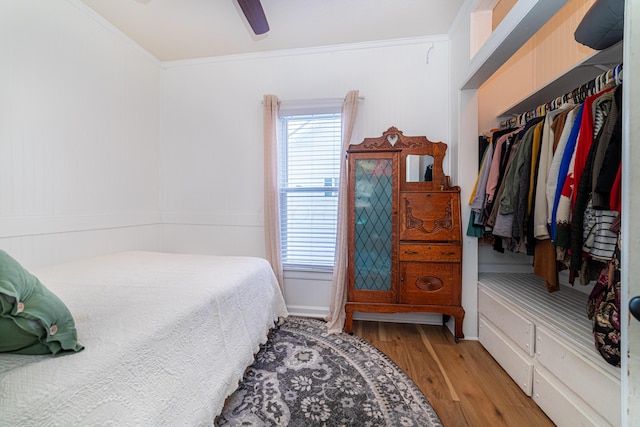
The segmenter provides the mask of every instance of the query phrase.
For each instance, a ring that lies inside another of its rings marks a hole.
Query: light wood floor
[[[382,351],[407,373],[423,392],[436,411],[445,427],[467,426],[476,427],[492,426],[541,427],[554,425],[531,398],[527,397],[503,370],[478,341],[462,340],[456,344],[450,331],[442,326],[421,325],[363,321],[354,321],[353,332]]]

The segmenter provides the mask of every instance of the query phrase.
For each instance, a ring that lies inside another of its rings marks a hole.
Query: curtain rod
[[[309,99],[287,100],[278,100],[278,103],[295,104],[315,105],[322,104],[336,104],[344,101],[346,98],[319,98],[317,99]],[[363,96],[359,96],[357,100],[362,101],[366,98]],[[264,102],[262,99],[261,101],[262,105]]]

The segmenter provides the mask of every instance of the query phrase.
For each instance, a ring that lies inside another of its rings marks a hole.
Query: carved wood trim
[[[409,200],[405,198],[405,217],[406,215],[405,221],[407,229],[416,229],[421,231],[425,233],[431,233],[425,229],[423,225],[424,221],[420,219],[413,216],[412,211]]]
[[[359,151],[388,149],[419,149],[429,146],[429,149],[433,154],[442,153],[443,157],[448,146],[442,142],[435,142],[431,141],[425,136],[405,136],[402,131],[393,126],[383,132],[382,137],[372,138],[365,138],[360,144],[351,144],[349,150],[356,149]]]
[[[452,230],[453,226],[452,199],[450,198],[447,203],[447,207],[445,209],[445,216],[434,220],[434,227],[430,230],[426,230],[424,227],[424,221],[421,219],[413,216],[409,200],[405,198],[405,221],[407,229],[415,229],[430,234],[443,229]]]
[[[417,279],[415,284],[418,289],[425,291],[436,291],[442,288],[444,285],[443,281],[440,278],[432,276],[422,276]]]

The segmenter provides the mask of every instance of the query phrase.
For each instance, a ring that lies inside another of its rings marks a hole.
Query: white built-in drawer
[[[529,355],[533,356],[535,352],[535,325],[524,317],[512,310],[495,298],[481,287],[478,287],[478,311],[499,328],[517,345]]]
[[[585,358],[559,340],[559,336],[552,334],[544,327],[538,327],[536,334],[536,360],[582,399],[613,425],[621,425],[621,392],[620,377],[616,378],[604,370],[592,361]]]
[[[540,368],[536,368],[534,374],[533,399],[538,405],[558,427],[596,427],[617,426],[620,424],[613,424],[613,420],[606,420],[590,408],[588,404],[582,400],[550,373]]]
[[[479,316],[479,341],[492,356],[527,395],[531,396],[532,391],[533,369],[534,358],[525,354],[516,346],[494,325],[482,315]]]

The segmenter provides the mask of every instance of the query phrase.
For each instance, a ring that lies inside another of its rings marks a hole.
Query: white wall
[[[365,99],[360,103],[354,142],[360,142],[362,138],[379,136],[391,126],[396,126],[407,135],[425,135],[432,140],[456,144],[449,138],[449,48],[446,36],[389,43],[363,44],[329,48],[288,51],[164,64],[162,100],[162,200],[164,249],[171,251],[264,256],[263,203],[263,127],[262,99],[264,94],[275,94],[282,100],[342,98],[352,89],[357,89]],[[292,312],[320,315],[328,311],[331,275],[312,275],[291,272],[285,280],[287,302]]]
[[[95,254],[130,248],[159,248],[158,165],[160,67],[158,63],[136,46],[99,23],[80,1],[9,0],[0,2],[0,175],[0,246],[28,266],[37,266]]]
[[[451,151],[445,160],[445,170],[457,184],[457,141],[451,138],[449,42],[446,36],[228,57],[206,60],[160,64],[78,1],[12,0],[0,3],[0,41],[0,56],[0,197],[0,246],[31,268],[74,258],[127,249],[144,249],[217,254],[264,255],[263,218],[262,95],[272,93],[284,100],[343,98],[350,89],[358,89],[365,99],[360,105],[354,140],[380,135],[392,125],[409,135],[426,135],[430,140],[448,142]],[[330,292],[330,275],[293,272],[286,275],[286,297],[292,312],[321,315],[327,312]],[[466,304],[467,322],[475,323],[475,304]],[[412,321],[431,321],[433,315],[406,315]]]
[[[471,14],[479,2],[475,0],[467,0],[461,9],[449,33],[451,54],[451,83],[449,96],[451,100],[450,116],[452,140],[456,141],[454,167],[457,185],[461,187],[461,204],[463,232],[462,295],[462,304],[465,311],[464,330],[465,338],[478,339],[477,315],[478,239],[466,236],[466,228],[469,221],[470,210],[468,204],[478,171],[478,141],[477,124],[478,112],[477,107],[478,101],[477,90],[460,90],[470,68],[471,50]]]

